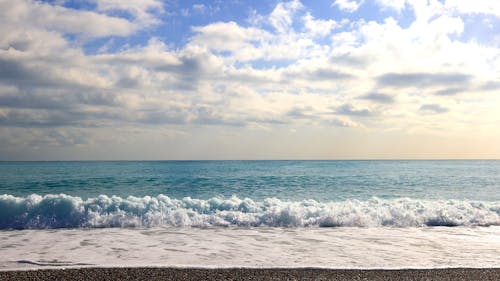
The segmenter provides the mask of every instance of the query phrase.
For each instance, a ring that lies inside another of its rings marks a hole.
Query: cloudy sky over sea
[[[500,0],[428,0],[244,1],[188,1],[130,0],[48,1],[0,0],[0,160],[100,159],[260,159],[415,158],[500,158]]]

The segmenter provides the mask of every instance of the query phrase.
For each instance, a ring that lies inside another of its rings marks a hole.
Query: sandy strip
[[[202,268],[80,268],[76,269],[52,269],[17,271],[0,271],[0,280],[119,280],[485,280],[500,280],[500,268],[492,269],[470,269],[466,268],[452,269],[414,269],[392,270],[348,270],[334,269],[300,268],[287,269],[279,268],[269,269],[243,268],[210,269]]]

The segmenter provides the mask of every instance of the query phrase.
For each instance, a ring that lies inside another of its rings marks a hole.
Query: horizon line
[[[170,162],[189,162],[204,161],[208,162],[225,161],[498,161],[500,158],[343,158],[321,159],[315,159],[312,158],[308,159],[65,159],[37,160],[0,160],[0,163],[5,162]]]

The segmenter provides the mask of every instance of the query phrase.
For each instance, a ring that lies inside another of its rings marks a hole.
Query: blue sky
[[[214,22],[234,22],[247,27],[252,25],[251,19],[255,15],[265,16],[271,14],[273,10],[280,1],[167,1],[162,3],[161,10],[156,7],[146,10],[160,21],[146,30],[124,37],[109,36],[86,42],[82,46],[89,55],[95,52],[113,37],[113,41],[108,50],[118,51],[124,44],[137,45],[146,45],[150,37],[157,37],[170,46],[177,48],[183,47],[194,33],[191,27],[207,25]],[[352,22],[361,21],[373,21],[381,23],[389,17],[396,19],[399,25],[406,28],[415,20],[415,11],[411,5],[405,4],[398,8],[392,7],[384,7],[381,3],[370,1],[362,1],[355,11],[346,10],[331,0],[321,1],[302,1],[303,8],[296,15],[302,16],[309,14],[316,19],[341,21],[346,20]],[[499,22],[498,17],[482,13],[471,13],[462,16],[465,24],[463,32],[456,38],[463,41],[474,40],[487,44],[495,40],[495,35],[488,26],[498,26]],[[91,11],[97,9],[97,3],[90,1],[63,1],[62,6],[72,9]],[[131,21],[135,18],[132,13],[124,10],[111,10],[107,14],[112,16],[124,18]],[[273,26],[262,24],[261,28],[273,32]],[[353,29],[347,25],[341,27],[337,31],[346,31]],[[303,27],[300,23],[296,23],[294,27],[299,33]],[[45,1],[54,4],[58,1]],[[356,3],[356,1],[340,1]]]
[[[16,1],[0,0],[0,158],[4,160],[103,159],[263,159],[414,158],[499,158],[500,54],[500,1],[430,0],[229,1],[94,0],[86,1]]]
[[[124,44],[137,45],[145,45],[152,36],[160,39],[171,47],[182,48],[194,34],[193,27],[209,25],[214,22],[235,22],[239,25],[247,27],[252,25],[252,19],[256,14],[264,17],[270,14],[281,1],[168,1],[163,3],[163,9],[153,9],[147,10],[160,20],[156,25],[141,32],[125,37],[114,37],[109,50],[119,50]],[[331,0],[321,1],[302,1],[303,8],[295,16],[302,16],[309,14],[316,19],[341,21],[343,20],[356,21],[360,20],[382,22],[388,17],[395,17],[402,26],[409,25],[414,19],[414,14],[411,8],[401,10],[389,9],[384,9],[371,2],[364,2],[357,10],[352,12],[343,10]],[[90,54],[95,53],[112,37],[106,37],[85,42],[84,49]],[[96,3],[77,1],[64,1],[63,6],[73,9],[93,10],[97,7]],[[133,14],[125,11],[115,10],[108,14],[129,20],[134,20]],[[260,26],[265,30],[272,32],[274,28],[267,23]],[[300,33],[303,27],[300,23],[295,23],[293,27]],[[350,30],[350,26],[343,26],[338,30]],[[485,37],[489,34],[480,34]],[[51,4],[55,1],[47,1]]]

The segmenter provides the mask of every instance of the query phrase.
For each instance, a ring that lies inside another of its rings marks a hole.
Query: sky
[[[98,0],[50,1],[0,0],[0,160],[148,160],[195,159],[500,159],[500,0],[350,0],[284,1]]]

